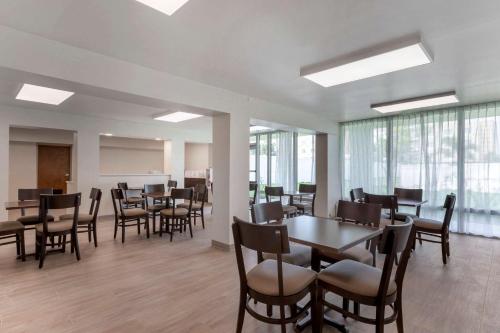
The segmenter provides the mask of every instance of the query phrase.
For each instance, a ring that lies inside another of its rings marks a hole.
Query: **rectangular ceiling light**
[[[42,103],[54,105],[58,105],[60,104],[74,94],[74,92],[72,92],[50,88],[28,84],[23,84],[22,88],[21,88],[16,97],[16,99],[21,100]]]
[[[186,3],[190,0],[135,0],[143,4],[163,13],[170,16]]]
[[[192,119],[202,117],[202,115],[184,112],[175,112],[168,114],[154,117],[155,120],[166,121],[168,122],[172,122],[176,123]]]
[[[301,69],[300,75],[324,87],[329,87],[341,84],[401,70],[430,63],[433,60],[418,37],[415,37],[410,40],[394,42],[375,48],[359,51],[335,60],[330,61],[315,65],[308,66]]]
[[[257,125],[253,125],[251,126],[250,127],[250,131],[253,132],[265,131],[272,130],[271,128],[263,126]]]
[[[401,111],[428,107],[454,103],[458,103],[459,100],[455,92],[449,92],[445,93],[438,94],[421,97],[414,98],[396,101],[371,105],[371,108],[379,112],[384,113],[388,113]]]

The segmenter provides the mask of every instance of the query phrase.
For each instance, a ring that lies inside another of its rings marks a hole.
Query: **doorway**
[[[67,191],[67,183],[65,183],[71,179],[71,146],[45,145],[38,145],[38,173],[37,182],[38,188],[53,188],[55,193],[65,194]]]

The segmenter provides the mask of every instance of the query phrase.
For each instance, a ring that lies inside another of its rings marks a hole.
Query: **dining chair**
[[[241,333],[246,312],[258,320],[266,323],[280,325],[282,333],[286,332],[286,324],[295,323],[311,308],[314,318],[317,310],[316,284],[316,273],[309,269],[284,262],[283,255],[291,252],[288,238],[287,225],[266,225],[249,223],[234,217],[232,227],[240,284],[240,297],[236,332]],[[242,247],[262,253],[270,253],[276,255],[276,260],[272,259],[264,260],[249,270],[246,269]],[[279,318],[271,318],[257,312],[250,303],[251,299],[269,306],[280,306]],[[297,303],[306,297],[307,295],[311,296],[303,308],[296,307]],[[288,317],[285,312],[286,305],[292,309]],[[313,320],[315,331],[319,320]]]
[[[318,309],[317,318],[321,328],[323,319],[324,306],[340,313],[345,317],[349,317],[364,323],[376,326],[376,333],[384,332],[384,325],[396,321],[398,333],[403,333],[404,329],[403,324],[402,299],[403,281],[415,234],[415,227],[409,217],[409,222],[401,225],[390,225],[386,226],[377,247],[379,253],[385,254],[384,264],[382,269],[351,260],[343,260],[330,266],[318,274]],[[375,307],[375,318],[359,315],[359,307],[352,312],[349,311],[349,300],[357,304],[362,304]],[[338,295],[344,299],[342,308],[325,299],[328,292]],[[400,262],[393,278],[392,275],[396,254],[398,248],[404,248]],[[385,306],[390,306],[392,310],[391,316],[385,317]]]
[[[249,197],[249,205],[250,207],[255,204],[256,204],[257,195],[258,191],[258,186],[257,182],[251,181],[249,183],[249,192],[252,192],[251,197]]]
[[[268,186],[265,187],[265,192],[266,202],[270,203],[273,199],[275,197],[279,198],[279,201],[282,202],[282,199],[284,195],[283,187],[281,186],[276,186],[274,187]],[[295,206],[287,205],[283,205],[283,210],[286,217],[291,217],[297,215],[297,209]]]
[[[160,211],[160,227],[159,234],[162,238],[164,224],[166,232],[170,233],[170,241],[173,241],[173,233],[178,230],[181,234],[185,230],[187,225],[189,228],[191,238],[193,237],[191,219],[191,211],[193,200],[193,188],[186,188],[182,189],[172,188],[171,193],[172,204],[171,208],[164,209]],[[176,200],[188,200],[189,204],[188,208],[176,207]]]
[[[423,198],[423,191],[424,190],[420,189],[395,188],[394,189],[394,195],[400,200],[406,200],[422,202]],[[420,212],[421,206],[417,206],[415,214],[400,212],[398,211],[398,207],[396,207],[395,220],[400,221],[405,221],[407,216],[414,217],[420,217]]]
[[[16,243],[16,249],[17,255],[21,257],[22,261],[25,261],[25,250],[24,229],[25,231],[24,225],[17,221],[6,221],[4,222],[0,222],[0,241],[7,240],[7,241],[0,243],[0,246],[12,244]]]
[[[40,200],[40,195],[45,194],[53,194],[53,188],[43,188],[41,189],[18,189],[18,200],[23,201]],[[21,209],[21,216],[16,220],[25,226],[26,230],[34,229],[36,224],[41,223],[40,219],[38,214],[34,215],[25,215],[25,210]],[[50,215],[47,215],[47,219],[50,221],[54,221],[54,216]]]
[[[159,217],[159,212],[163,209],[168,208],[168,200],[160,199],[152,199],[150,204],[149,199],[145,199],[146,210],[152,218],[152,225],[153,233],[157,232],[156,231],[156,220],[157,214]],[[148,184],[144,186],[144,193],[148,194],[161,193],[165,193],[165,184]]]
[[[381,205],[381,208],[390,212],[388,214],[383,212],[382,217],[384,219],[390,220],[391,225],[394,225],[395,221],[395,214],[397,206],[398,206],[397,201],[397,197],[394,195],[381,195],[364,193],[364,202],[367,203],[377,204]]]
[[[352,202],[360,202],[364,201],[364,196],[365,194],[363,188],[355,188],[350,190],[350,198]]]
[[[130,192],[128,185],[126,182],[121,182],[117,184],[117,187],[123,191],[124,198],[123,203],[126,208],[132,208],[130,207],[138,208],[139,205],[142,206],[144,202],[144,198],[135,196],[129,196],[129,192]]]
[[[102,191],[97,188],[92,188],[90,194],[91,203],[88,214],[79,214],[78,217],[77,229],[77,233],[88,233],[88,241],[91,242],[93,236],[95,248],[98,246],[97,241],[97,221],[101,198],[102,198]],[[65,214],[58,217],[60,221],[73,219],[73,214]]]
[[[421,246],[423,241],[441,244],[443,264],[447,264],[447,257],[450,257],[449,228],[455,205],[456,199],[456,195],[452,193],[447,195],[443,207],[445,213],[443,221],[423,218],[418,217],[414,218],[417,234],[416,236]],[[433,237],[435,239],[422,238],[422,235]]]
[[[337,218],[343,222],[360,224],[372,228],[379,228],[381,213],[381,204],[362,203],[339,200],[337,207]],[[319,254],[322,261],[330,263],[335,263],[347,259],[353,260],[370,265],[376,266],[376,240],[366,241],[366,246],[354,246],[342,252],[320,250]]]
[[[51,245],[53,248],[54,243],[53,239],[57,236],[62,236],[62,252],[65,252],[67,234],[71,236],[71,253],[75,252],[77,260],[80,261],[80,253],[77,232],[79,209],[81,202],[81,193],[65,194],[54,195],[46,194],[40,195],[39,220],[42,222],[35,226],[36,234],[36,251],[35,255],[39,262],[39,269],[43,267],[46,255],[46,246]],[[73,219],[54,222],[48,220],[48,209],[73,209]],[[46,241],[51,238],[51,244]]]
[[[299,213],[303,215],[308,211],[311,211],[311,216],[315,216],[315,206],[316,192],[316,188],[317,188],[315,184],[299,184],[298,192],[302,194],[299,197],[299,202],[297,203],[294,201],[291,205],[296,207]],[[309,194],[309,196],[303,199],[303,194]]]
[[[191,216],[193,220],[194,225],[196,226],[196,218],[199,217],[201,218],[203,230],[205,228],[204,205],[207,200],[208,196],[208,187],[204,184],[196,184],[194,188],[193,201],[191,205]],[[178,204],[176,207],[189,209],[189,202],[183,202],[185,203]]]
[[[177,188],[177,183],[179,183],[175,180],[168,180],[167,185],[168,190],[171,190],[173,188]]]
[[[256,204],[251,207],[251,216],[253,224],[281,224],[283,220],[284,215],[281,202],[277,201],[272,202]],[[294,243],[290,243],[290,252],[282,255],[283,261],[287,263],[304,267],[309,267],[311,264],[311,253],[312,251],[310,247],[303,245]],[[258,263],[268,259],[276,259],[276,254],[263,252],[265,253],[258,254]]]
[[[111,193],[114,211],[115,222],[114,229],[114,239],[116,239],[117,232],[119,227],[121,228],[122,240],[123,244],[125,240],[125,229],[136,225],[139,236],[141,232],[141,225],[145,224],[147,239],[150,235],[149,230],[149,213],[145,210],[141,208],[125,208],[124,200],[125,200],[124,190],[119,188],[117,189],[111,189]],[[145,221],[141,222],[141,219]]]

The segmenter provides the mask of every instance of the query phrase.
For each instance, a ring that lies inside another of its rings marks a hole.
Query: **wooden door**
[[[52,188],[56,191],[58,190],[65,194],[67,190],[66,181],[70,181],[71,173],[71,146],[65,146],[38,145],[38,188]]]

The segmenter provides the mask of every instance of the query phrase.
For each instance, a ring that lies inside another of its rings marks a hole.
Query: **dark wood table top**
[[[6,202],[5,204],[6,210],[14,210],[21,209],[34,208],[38,208],[39,206],[39,201],[37,200],[28,200],[24,201],[20,201]]]
[[[338,221],[333,219],[322,218],[309,216],[304,215],[284,220],[287,226],[289,239],[294,242],[312,247],[319,250],[330,250],[342,252],[356,245],[378,236],[382,234],[382,229],[372,228],[351,223]]]
[[[171,192],[169,191],[165,192],[153,193],[142,193],[142,195],[143,197],[157,199],[168,198],[171,196]]]
[[[417,207],[421,206],[426,203],[427,203],[427,200],[419,201],[417,200],[401,199],[398,198],[398,205],[400,206]]]

